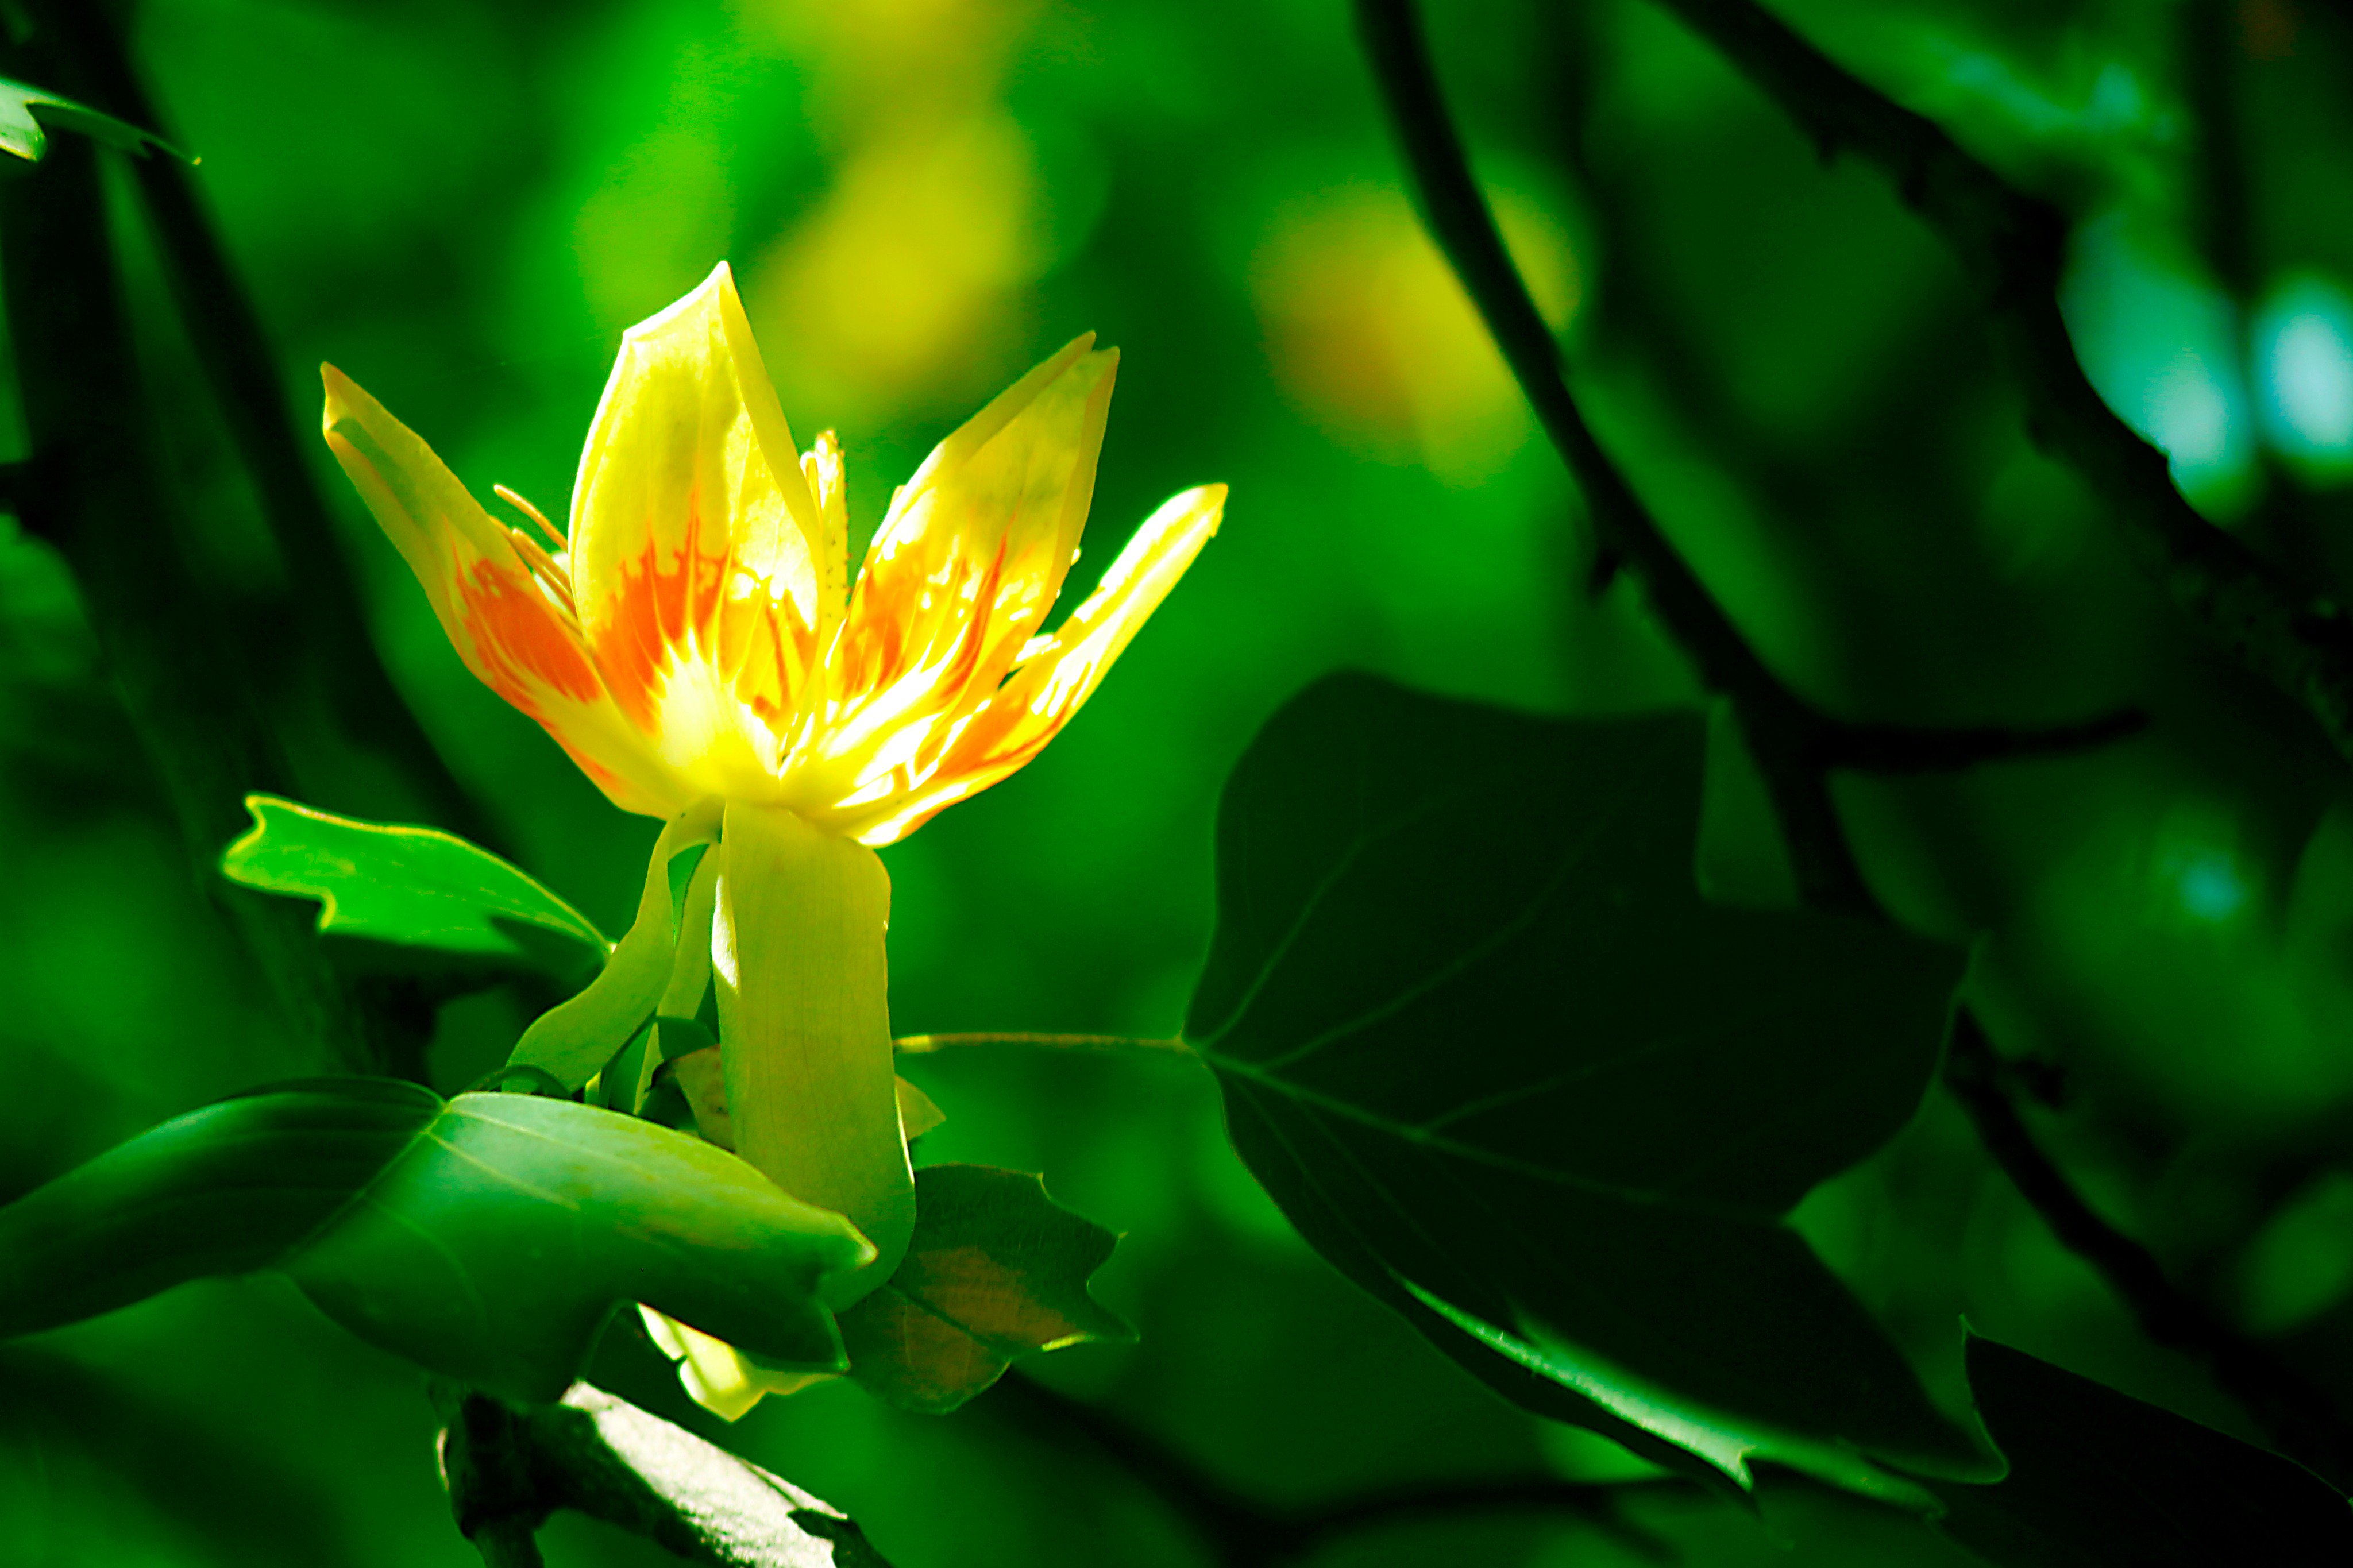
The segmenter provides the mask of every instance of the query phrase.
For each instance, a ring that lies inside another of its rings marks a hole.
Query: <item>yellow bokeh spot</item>
[[[1028,288],[1048,263],[1047,204],[1032,144],[1001,104],[1004,78],[1036,16],[1034,0],[869,0],[848,5],[801,0],[738,0],[738,22],[749,40],[770,47],[805,71],[810,123],[832,150],[833,172],[822,193],[746,268],[746,306],[787,404],[833,425],[867,426],[954,408],[997,386],[1029,347]]]
[[[944,126],[927,122],[852,153],[819,208],[756,258],[747,305],[756,333],[781,347],[770,362],[789,405],[821,410],[827,423],[869,427],[896,414],[964,403],[1000,381],[1005,360],[1021,347],[1021,293],[1041,267],[1039,183],[1030,146],[1010,119],[991,113]]]
[[[1287,391],[1329,432],[1384,461],[1420,462],[1449,483],[1473,483],[1502,468],[1534,428],[1525,405],[1476,311],[1402,195],[1392,187],[1347,184],[1280,208],[1251,260],[1250,287],[1275,374]],[[1498,223],[1542,312],[1557,331],[1571,321],[1582,292],[1576,258],[1562,225],[1540,205],[1513,193],[1493,193]]]

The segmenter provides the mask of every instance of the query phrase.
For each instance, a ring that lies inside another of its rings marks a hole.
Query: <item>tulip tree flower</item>
[[[1224,486],[1179,493],[1149,517],[1091,595],[1049,636],[1039,631],[1078,552],[1117,361],[1083,336],[1024,376],[939,445],[892,500],[854,583],[849,580],[843,458],[830,432],[797,449],[723,263],[696,290],[628,332],[587,438],[564,534],[509,491],[497,492],[546,531],[545,541],[494,520],[423,442],[339,371],[324,366],[326,441],[421,584],[458,652],[479,679],[543,726],[617,806],[666,819],[638,921],[595,985],[534,1024],[514,1057],[580,1083],[650,1014],[691,1016],[715,978],[725,1097],[736,1151],[797,1198],[843,1213],[874,1243],[878,1259],[831,1293],[844,1306],[888,1275],[906,1248],[915,1206],[887,1019],[884,948],[890,881],[874,851],[1027,763],[1068,721],[1219,524]],[[680,905],[666,868],[696,844],[708,847]]]

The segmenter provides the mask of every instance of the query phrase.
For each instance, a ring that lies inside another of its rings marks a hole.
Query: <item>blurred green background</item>
[[[331,358],[425,437],[479,493],[503,481],[558,516],[617,336],[730,258],[797,433],[839,429],[860,539],[933,442],[1027,366],[1085,329],[1124,351],[1080,586],[1164,496],[1208,479],[1233,486],[1226,527],[1071,729],[1028,770],[893,847],[892,1010],[898,1030],[1174,1031],[1208,937],[1215,794],[1256,725],[1315,674],[1353,665],[1442,691],[1566,712],[1695,701],[1694,683],[1624,582],[1595,594],[1577,498],[1413,216],[1339,0],[1173,5],[1169,0],[579,0],[563,6],[432,0],[145,0],[122,11],[141,66],[262,307],[299,408]],[[1829,164],[1718,59],[1641,0],[1433,6],[1434,40],[1484,179],[1606,442],[1753,639],[1796,685],[1842,713],[1919,722],[2046,723],[2138,705],[2153,729],[2094,755],[1840,787],[1872,880],[1909,924],[1978,945],[1972,993],[2004,1044],[2064,1088],[2037,1125],[2104,1210],[2312,1373],[2353,1396],[2353,810],[2306,721],[2206,655],[2128,563],[2097,496],[2034,449],[1968,280],[1870,172]],[[2087,368],[2203,510],[2340,600],[2353,563],[2353,27],[2343,7],[2286,0],[1803,0],[1778,7],[1830,50],[2080,220],[2064,300]],[[917,1059],[908,1069],[950,1114],[918,1154],[1041,1169],[1060,1199],[1127,1237],[1098,1287],[1142,1342],[1065,1352],[1035,1368],[1276,1506],[1460,1475],[1624,1474],[1622,1455],[1504,1406],[1314,1258],[1226,1149],[1208,1078],[1180,1063],[1002,1050]],[[195,884],[56,555],[0,520],[0,1194],[15,1194],[155,1121],[256,1082],[320,1070]],[[418,1373],[341,1337],[278,1280],[208,1284],[0,1352],[0,1542],[23,1563],[458,1563]],[[2189,1364],[2154,1350],[1978,1153],[1958,1112],[1936,1096],[1896,1144],[1808,1200],[1799,1225],[1956,1399],[1959,1321],[2234,1431],[2240,1418]],[[764,1404],[724,1439],[850,1512],[900,1568],[1209,1562],[1200,1538],[1106,1458],[976,1405],[949,1419],[902,1416],[843,1384]],[[613,931],[625,925],[655,825],[615,812],[545,737],[465,674],[406,571],[316,448],[383,656],[506,852]],[[288,584],[125,200],[119,215],[162,441],[210,584],[269,692],[312,804],[409,819],[425,809],[330,716],[283,609]],[[1646,1491],[1629,1511],[1694,1564],[1962,1562],[1909,1519],[1769,1479],[1762,1520],[1688,1492]],[[1573,1519],[1466,1519],[1351,1538],[1317,1562],[1613,1564],[1640,1559]],[[445,1009],[430,1063],[447,1090],[496,1062],[525,1018],[518,998],[490,992]],[[1771,899],[1770,849],[1728,813],[1698,867],[1721,897]],[[626,1327],[597,1371],[617,1390],[712,1432]],[[556,1563],[661,1561],[643,1543],[572,1519],[546,1533]]]

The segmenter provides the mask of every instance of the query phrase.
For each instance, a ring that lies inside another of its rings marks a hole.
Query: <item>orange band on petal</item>
[[[576,701],[592,702],[605,695],[598,677],[578,640],[527,573],[501,571],[489,561],[479,561],[458,580],[461,614],[485,680],[504,699],[534,719],[543,717],[536,695],[543,688]]]

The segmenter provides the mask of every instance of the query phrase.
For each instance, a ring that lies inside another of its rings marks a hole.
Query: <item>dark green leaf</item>
[[[1704,726],[1694,713],[1557,721],[1416,695],[1364,677],[1340,677],[1314,687],[1271,721],[1230,777],[1219,822],[1219,925],[1186,1035],[1219,1077],[1233,1139],[1254,1173],[1318,1250],[1511,1398],[1687,1466],[1693,1454],[1742,1483],[1751,1456],[1925,1506],[1926,1496],[1871,1461],[1928,1474],[1984,1475],[1991,1458],[1934,1409],[1892,1344],[1780,1218],[1808,1189],[1876,1148],[1911,1116],[1932,1070],[1961,955],[1873,927],[1828,918],[1717,909],[1698,899],[1691,874]]]
[[[2226,1563],[2263,1564],[2264,1568],[2340,1568],[2353,1562],[2353,1510],[2333,1488],[2295,1463],[1991,1341],[1972,1337],[1967,1349],[1969,1379],[1982,1415],[2010,1465],[2010,1476],[1994,1486],[1936,1485],[1949,1510],[1939,1524],[1957,1542],[2000,1568],[2209,1568]]]
[[[452,835],[426,827],[375,824],[342,817],[271,795],[246,797],[257,826],[225,850],[221,868],[231,879],[267,892],[322,900],[319,930],[324,933],[434,952],[466,962],[529,966],[569,980],[604,961],[611,947],[586,918],[514,866]]]
[[[45,124],[76,132],[119,149],[142,156],[151,145],[190,163],[194,161],[156,135],[75,101],[21,82],[0,78],[0,150],[27,161],[39,162],[46,149]]]
[[[820,1279],[871,1255],[845,1219],[793,1201],[750,1166],[705,1142],[649,1122],[557,1099],[469,1093],[445,1103],[421,1087],[385,1080],[334,1079],[259,1093],[194,1111],[130,1142],[0,1210],[0,1334],[29,1333],[122,1306],[191,1278],[273,1268],[287,1273],[323,1310],[359,1335],[454,1379],[532,1399],[555,1398],[573,1379],[615,1305],[638,1300],[781,1363],[838,1366],[839,1341],[815,1293]]]
[[[968,1164],[942,1164],[917,1171],[918,1220],[909,1251],[890,1280],[839,1315],[852,1377],[878,1396],[901,1408],[929,1413],[951,1411],[989,1387],[1018,1356],[1089,1340],[1132,1340],[1134,1331],[1090,1295],[1087,1279],[1111,1255],[1116,1237],[1052,1201],[1037,1175]]]

